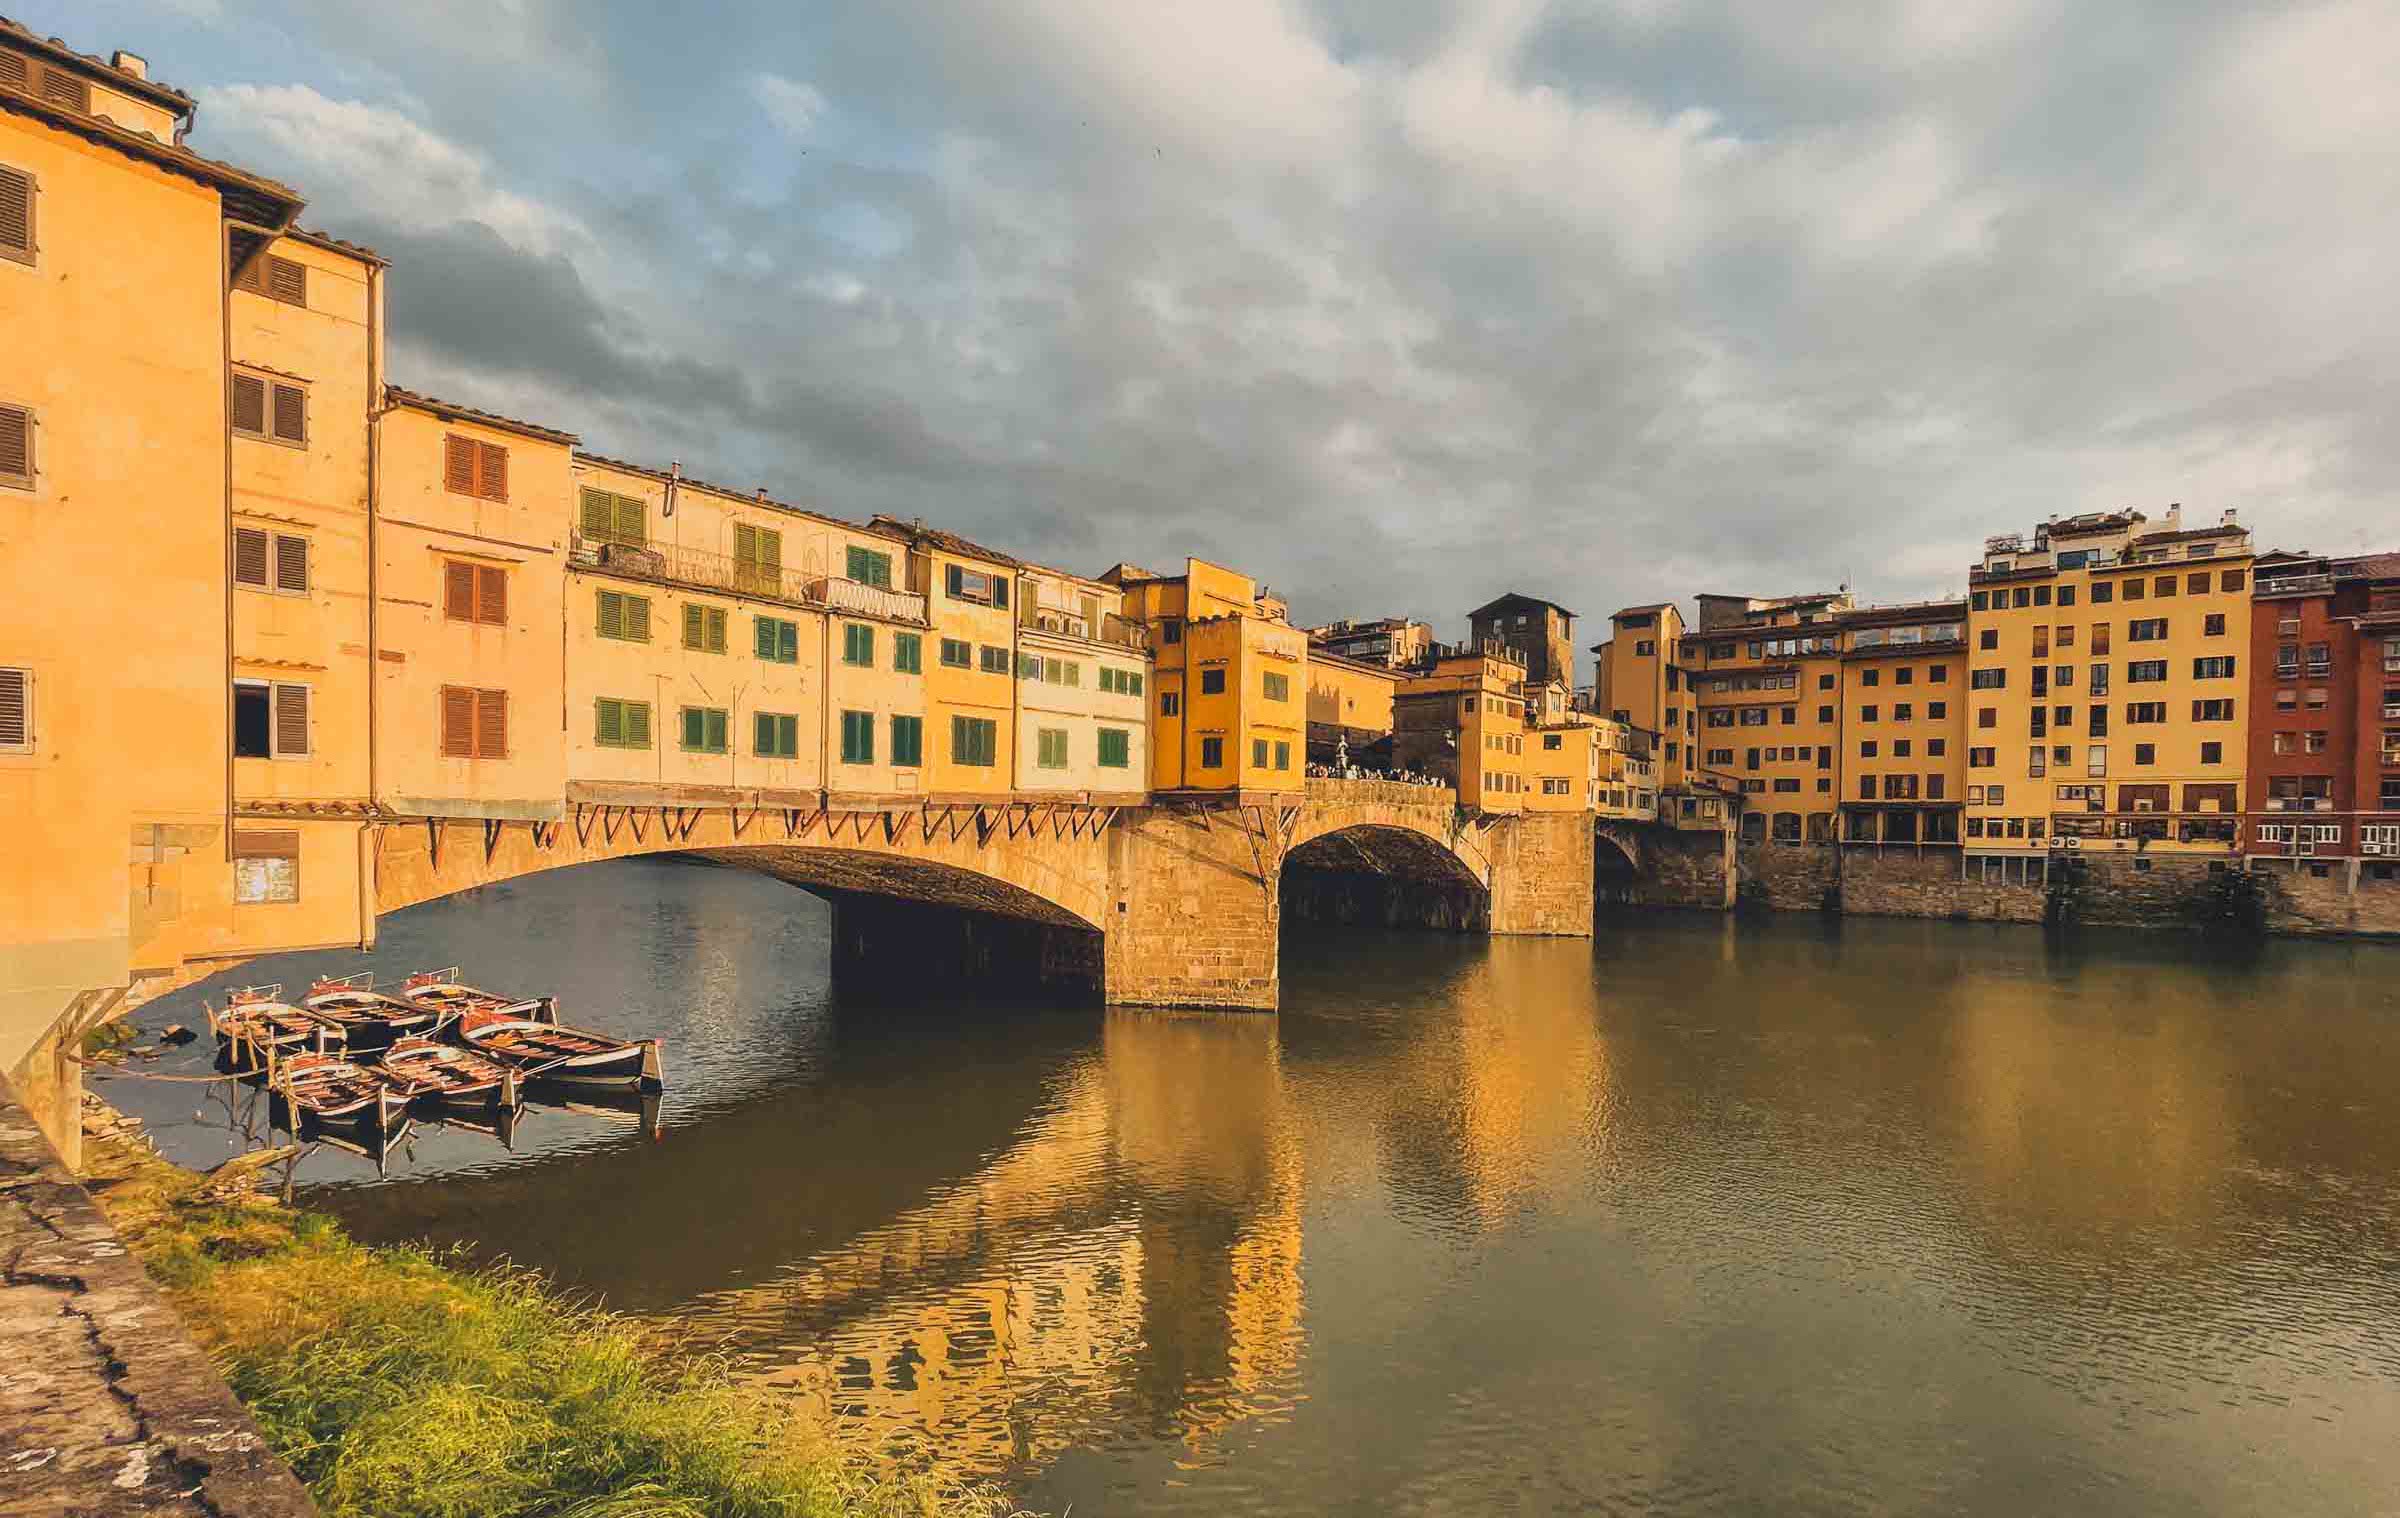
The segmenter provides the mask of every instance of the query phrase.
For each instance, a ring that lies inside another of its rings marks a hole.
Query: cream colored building
[[[1087,800],[1126,802],[1147,797],[1149,769],[1148,717],[1151,668],[1144,629],[1122,615],[1123,593],[1118,587],[1028,563],[1017,579],[1017,790],[1024,794],[1059,794]]]

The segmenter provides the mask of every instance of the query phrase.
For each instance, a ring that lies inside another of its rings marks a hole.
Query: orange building
[[[1700,765],[1705,771],[1732,778],[1744,799],[1741,834],[1746,842],[1829,842],[1836,832],[1835,759],[1841,732],[1839,619],[1852,605],[1848,592],[1768,598],[1710,595],[1699,596],[1700,626],[1684,640],[1684,660],[1699,717]]]
[[[1961,840],[1960,820],[1965,794],[1966,602],[1956,600],[1856,608],[1840,617],[1840,694],[1836,742],[1843,840],[1853,842],[1957,845]]]

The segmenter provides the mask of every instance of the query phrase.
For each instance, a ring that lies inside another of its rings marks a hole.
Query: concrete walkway
[[[0,1086],[0,1518],[110,1518],[119,1514],[215,1515],[219,1518],[313,1518],[316,1509],[288,1468],[268,1450],[257,1428],[88,1196],[6,1089]]]

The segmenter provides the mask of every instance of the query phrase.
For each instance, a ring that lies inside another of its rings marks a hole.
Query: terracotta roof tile
[[[386,405],[410,407],[450,419],[462,420],[516,433],[540,440],[555,442],[571,446],[580,440],[574,434],[429,396],[386,384]]]

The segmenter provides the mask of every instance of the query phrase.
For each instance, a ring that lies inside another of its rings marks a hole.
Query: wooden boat
[[[415,1036],[399,1038],[381,1057],[380,1068],[408,1086],[416,1099],[441,1106],[469,1108],[514,1107],[519,1103],[520,1076],[514,1067],[470,1049]]]
[[[204,1004],[205,1013],[222,1051],[239,1066],[263,1069],[272,1055],[307,1049],[319,1051],[341,1047],[347,1042],[347,1029],[283,1001],[281,985],[260,985],[231,991],[224,1012]]]
[[[407,1111],[411,1097],[409,1088],[374,1068],[335,1054],[310,1052],[295,1054],[276,1062],[270,1088],[285,1107],[287,1128],[306,1122],[380,1136],[389,1134]]]
[[[471,1010],[461,1016],[457,1035],[468,1048],[511,1065],[524,1077],[564,1085],[638,1091],[661,1089],[661,1040],[625,1041],[544,1021],[487,1010]]]
[[[345,1029],[350,1048],[379,1048],[406,1034],[431,1031],[439,1015],[432,1010],[374,990],[372,974],[364,972],[345,977],[320,979],[314,983],[302,1004],[308,1013]]]
[[[444,1021],[453,1020],[472,1010],[547,1022],[555,1022],[555,1007],[549,998],[514,998],[476,988],[461,981],[459,968],[455,966],[409,975],[400,994],[414,1004],[434,1010]]]

